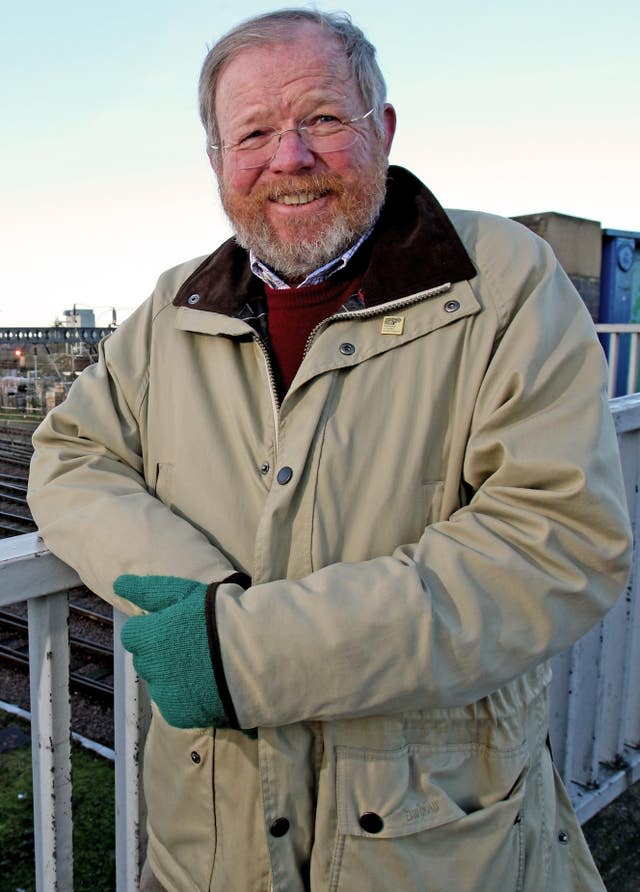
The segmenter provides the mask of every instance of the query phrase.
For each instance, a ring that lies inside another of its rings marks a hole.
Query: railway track
[[[0,531],[13,535],[18,535],[30,532],[34,532],[37,528],[35,522],[28,516],[11,512],[0,510]]]
[[[82,586],[70,592],[70,641],[69,656],[72,697],[73,727],[79,734],[113,748],[113,623],[110,607]],[[31,532],[36,529],[26,501],[28,467],[32,453],[30,432],[0,429],[0,538]],[[27,604],[21,603],[8,606],[0,615],[0,698],[28,710],[29,705]]]
[[[5,536],[21,534],[36,531],[36,525],[31,516],[26,500],[27,484],[26,478],[18,477],[7,474],[0,474],[0,534]]]
[[[103,699],[113,697],[113,649],[112,644],[113,624],[111,616],[96,609],[97,604],[103,603],[85,589],[79,589],[70,600],[70,682],[77,693]],[[0,536],[12,536],[34,531],[38,528],[31,517],[26,498],[28,479],[24,469],[28,468],[32,454],[31,433],[20,429],[0,428]],[[28,672],[28,628],[25,604],[17,604],[0,611],[0,664]]]
[[[23,506],[27,504],[26,495],[27,490],[26,483],[24,485],[13,482],[4,482],[2,478],[3,475],[0,475],[0,501],[8,502],[12,502]]]
[[[32,452],[30,435],[22,431],[5,430],[0,430],[0,537],[13,536],[35,531],[36,527],[29,510],[26,498],[28,477],[25,472],[29,465]]]
[[[0,486],[12,491],[20,492],[26,494],[28,483],[28,477],[14,474],[10,474],[0,473]]]
[[[0,460],[5,464],[9,464],[24,468],[29,468],[32,453],[26,449],[22,450],[11,449],[3,448],[0,443]]]
[[[73,689],[82,694],[109,700],[113,697],[113,650],[112,641],[113,627],[112,618],[107,614],[98,612],[90,607],[70,601],[70,682]],[[27,671],[29,666],[28,643],[28,622],[25,614],[19,612],[23,605],[14,605],[10,609],[0,610],[0,662]]]
[[[0,463],[13,467],[28,469],[33,451],[31,440],[31,432],[15,428],[5,428],[0,430]]]

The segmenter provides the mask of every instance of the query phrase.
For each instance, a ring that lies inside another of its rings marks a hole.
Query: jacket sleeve
[[[497,307],[505,322],[479,386],[464,462],[463,479],[473,497],[449,517],[426,528],[419,541],[398,547],[393,553],[363,562],[331,564],[300,580],[281,580],[254,586],[243,593],[235,586],[219,586],[215,608],[222,661],[240,727],[280,725],[300,720],[326,720],[468,704],[496,690],[575,641],[613,605],[625,584],[630,562],[630,535],[617,446],[605,389],[603,356],[586,311],[548,250],[544,263],[523,273],[521,294]],[[496,273],[494,294],[502,287]]]
[[[100,344],[98,362],[84,371],[62,404],[48,414],[34,435],[34,452],[29,479],[29,505],[48,549],[72,566],[90,589],[128,614],[141,611],[113,593],[113,581],[122,573],[184,576],[207,583],[226,578],[235,570],[226,558],[201,531],[177,515],[154,495],[153,468],[147,468],[142,446],[146,425],[144,406],[148,385],[148,360],[154,305],[151,299]],[[113,362],[116,345],[118,362]]]

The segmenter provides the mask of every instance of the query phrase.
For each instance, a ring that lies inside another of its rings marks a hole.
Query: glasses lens
[[[309,128],[303,135],[304,141],[311,150],[320,154],[341,151],[351,146],[354,142],[356,138],[355,132],[351,129],[343,125],[337,127],[327,128],[318,128],[320,127]]]
[[[278,134],[276,129],[262,131],[259,135],[253,136],[249,139],[245,139],[242,143],[234,148],[237,166],[242,169],[248,169],[263,166],[269,163],[274,156],[278,145]]]
[[[268,165],[275,156],[282,136],[286,133],[294,132],[311,151],[320,154],[327,154],[343,150],[350,147],[356,141],[356,134],[353,129],[339,122],[320,122],[309,126],[303,125],[295,130],[280,132],[274,131],[262,134],[259,140],[253,140],[251,145],[243,144],[234,148],[237,167],[241,169],[250,169]]]

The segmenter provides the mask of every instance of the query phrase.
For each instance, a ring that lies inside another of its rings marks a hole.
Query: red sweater
[[[350,296],[358,290],[359,279],[345,281],[342,276],[330,278],[321,284],[297,288],[277,290],[264,285],[267,308],[267,321],[274,367],[281,398],[287,392],[300,364],[309,335],[317,324],[337,312]]]

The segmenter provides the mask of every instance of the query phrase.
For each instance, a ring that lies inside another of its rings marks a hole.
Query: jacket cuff
[[[236,712],[230,694],[224,670],[217,627],[216,614],[216,601],[217,591],[220,585],[231,583],[239,585],[245,590],[251,585],[251,578],[245,574],[237,572],[223,580],[212,583],[208,586],[205,598],[205,612],[209,650],[216,684],[218,689],[218,693],[230,728],[241,730],[238,721]]]

